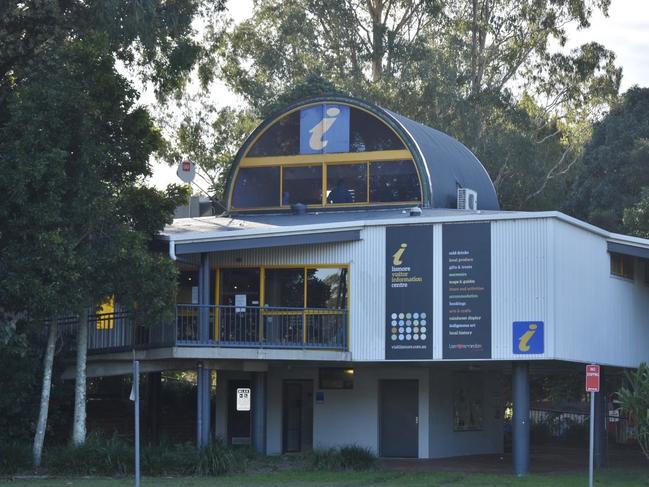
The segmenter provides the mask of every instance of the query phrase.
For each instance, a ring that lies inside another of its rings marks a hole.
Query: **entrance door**
[[[283,399],[283,452],[295,452],[308,451],[312,449],[313,437],[313,382],[310,380],[284,380]]]
[[[221,341],[243,344],[260,341],[260,270],[256,268],[226,268],[220,270],[220,280],[219,287],[220,291],[219,302],[220,306],[217,321],[220,330],[218,336]]]
[[[398,457],[403,458],[410,457],[414,458],[418,457],[418,380],[381,380],[379,386],[379,400],[380,456],[385,457]]]
[[[251,388],[251,381],[230,381],[228,388],[228,420],[227,424],[228,436],[228,445],[251,445],[251,416],[250,411],[237,411],[237,388]],[[253,390],[250,395],[254,394]]]

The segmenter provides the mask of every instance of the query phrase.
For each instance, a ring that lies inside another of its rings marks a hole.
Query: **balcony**
[[[97,314],[89,320],[88,348],[91,353],[113,352],[126,350],[169,347],[212,347],[294,349],[347,350],[348,316],[347,310],[336,309],[310,308],[245,307],[183,304],[177,305],[175,322],[152,325],[148,327],[135,324],[127,312]],[[79,322],[75,317],[58,320],[63,334],[71,334]],[[201,329],[201,321],[208,324]]]

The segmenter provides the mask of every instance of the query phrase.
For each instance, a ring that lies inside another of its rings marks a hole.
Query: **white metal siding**
[[[605,237],[555,218],[544,217],[492,221],[492,359],[497,360],[519,360],[554,359],[624,366],[637,366],[640,361],[649,361],[649,286],[644,284],[644,269],[637,268],[635,282],[610,276]],[[345,243],[223,252],[210,255],[212,266],[231,266],[349,264],[350,268],[350,349],[353,361],[383,361],[385,356],[385,226],[367,226],[361,232],[361,241]],[[433,321],[433,359],[442,360],[442,316],[442,223],[435,225],[433,250],[431,256],[434,260]],[[512,348],[512,322],[517,321],[538,321],[545,323],[545,352],[541,355],[514,355]]]
[[[385,227],[368,227],[361,231],[361,241],[344,243],[233,251],[211,254],[210,258],[212,267],[279,265],[349,264],[350,319],[350,348],[353,360],[382,360],[384,356],[385,268]]]
[[[492,358],[497,360],[530,359],[551,357],[553,353],[552,345],[553,325],[548,305],[549,290],[551,285],[548,278],[548,250],[549,228],[551,224],[549,219],[497,221],[491,223],[492,239]],[[512,322],[517,321],[538,321],[544,321],[545,337],[545,353],[541,355],[514,355],[512,343]]]
[[[649,286],[644,284],[643,269],[636,265],[634,282],[610,275],[610,260],[605,239],[579,228],[557,221],[556,226],[555,254],[556,352],[557,359],[634,367],[643,361],[649,361]]]

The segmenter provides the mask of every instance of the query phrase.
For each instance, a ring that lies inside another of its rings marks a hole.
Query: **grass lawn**
[[[445,473],[409,473],[389,471],[328,473],[324,472],[283,471],[274,473],[233,475],[222,477],[143,478],[142,487],[167,486],[210,487],[214,486],[243,487],[295,487],[307,485],[317,487],[344,487],[378,485],[382,487],[402,486],[413,487],[505,487],[513,486],[530,487],[570,487],[587,485],[587,474],[564,473],[531,475],[523,478],[517,478],[511,475]],[[12,487],[123,487],[135,485],[132,478],[117,479],[103,478],[59,478],[57,479],[11,480],[5,484]],[[595,485],[609,487],[649,487],[649,470],[609,470],[595,475]],[[0,479],[0,485],[6,483]]]

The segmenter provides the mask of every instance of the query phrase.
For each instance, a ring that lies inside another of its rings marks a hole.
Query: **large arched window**
[[[240,161],[231,185],[230,206],[233,210],[287,209],[298,202],[311,207],[338,207],[372,205],[417,204],[422,201],[421,181],[410,152],[393,129],[369,112],[343,104],[328,104],[323,103],[303,107],[283,116],[269,126],[252,144]]]

